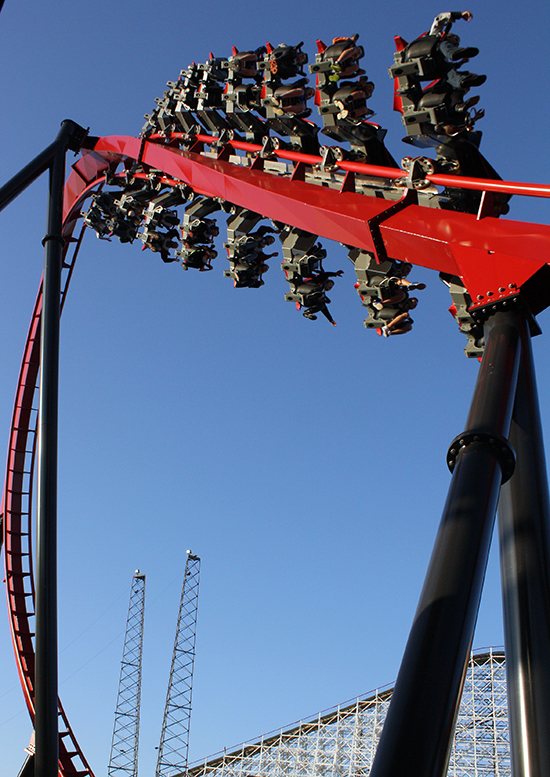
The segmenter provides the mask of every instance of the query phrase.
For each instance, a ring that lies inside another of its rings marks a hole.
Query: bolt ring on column
[[[63,247],[65,243],[65,238],[59,235],[47,234],[46,234],[42,240],[41,242],[44,247],[46,246],[47,242],[51,241],[55,241],[59,242]]]
[[[502,472],[502,483],[506,483],[511,477],[514,471],[515,467],[516,458],[514,450],[506,438],[500,435],[492,434],[476,429],[464,432],[456,437],[451,444],[447,456],[447,464],[451,473],[453,472],[459,452],[466,447],[474,446],[477,448],[483,448],[491,452],[499,462]]]

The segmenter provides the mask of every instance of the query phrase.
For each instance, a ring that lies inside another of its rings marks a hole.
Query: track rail
[[[550,254],[550,227],[419,206],[415,191],[402,182],[402,196],[395,192],[395,178],[407,178],[404,170],[341,162],[336,173],[319,178],[318,171],[322,158],[285,151],[278,153],[293,166],[275,168],[259,156],[259,146],[234,142],[213,153],[201,153],[204,147],[217,143],[216,137],[199,136],[189,152],[173,146],[178,137],[144,141],[133,137],[114,136],[96,139],[94,148],[83,152],[66,182],[64,198],[64,271],[62,296],[64,303],[84,230],[73,239],[83,201],[104,182],[104,172],[137,161],[162,173],[168,182],[189,184],[197,194],[220,198],[273,219],[350,246],[407,260],[415,264],[460,276],[474,300],[474,306],[484,306],[521,293],[534,314],[550,305],[550,270],[543,258]],[[39,383],[39,350],[42,291],[40,287],[31,319],[17,389],[10,436],[2,512],[8,608],[17,667],[29,714],[34,717],[34,586],[31,545],[33,476],[37,423],[37,391]],[[60,731],[59,775],[93,776],[59,701]],[[550,187],[432,175],[434,184],[549,197]],[[376,196],[376,187],[394,187],[393,200]],[[371,187],[372,196],[365,196],[364,186]],[[231,156],[240,149],[246,157]]]
[[[9,618],[17,668],[26,704],[32,720],[34,718],[34,597],[35,593],[32,558],[32,533],[33,477],[37,438],[42,286],[41,281],[32,315],[19,376],[10,434],[2,508],[5,573]],[[86,760],[73,732],[60,700],[58,700],[59,732],[59,775],[93,777],[93,773]],[[84,234],[84,228],[76,240],[69,234],[74,223],[67,221],[66,242],[63,269],[62,306],[65,300],[75,262]]]

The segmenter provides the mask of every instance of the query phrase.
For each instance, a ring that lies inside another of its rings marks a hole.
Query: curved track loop
[[[549,255],[550,227],[530,225],[490,218],[479,221],[474,215],[417,206],[414,198],[403,199],[404,208],[394,209],[395,201],[357,193],[353,177],[331,188],[310,183],[304,173],[305,160],[294,159],[295,165],[282,174],[266,171],[263,161],[253,167],[229,156],[201,155],[202,144],[187,153],[164,143],[143,142],[131,137],[98,138],[93,151],[85,151],[74,166],[65,187],[64,214],[65,259],[62,296],[64,301],[85,228],[77,239],[72,238],[84,199],[103,184],[105,170],[139,161],[173,179],[174,183],[187,183],[199,194],[220,198],[268,217],[348,245],[371,251],[380,249],[368,220],[374,220],[384,248],[391,256],[405,256],[413,263],[461,276],[475,300],[476,287],[487,289],[486,275],[495,284],[513,279],[516,289],[547,265],[539,258]],[[40,318],[42,297],[40,288],[29,328],[17,390],[10,437],[2,513],[8,606],[16,661],[30,717],[34,717],[34,591],[31,538],[32,494],[37,422],[37,392],[39,377]],[[59,774],[93,777],[60,703],[60,751]],[[373,177],[372,166],[355,165],[346,175]],[[383,187],[396,172],[378,168],[376,185]]]
[[[4,553],[8,607],[12,637],[18,671],[27,707],[33,720],[34,716],[34,636],[32,623],[34,616],[34,584],[32,560],[32,506],[33,476],[37,437],[40,351],[40,321],[42,302],[42,282],[40,284],[27,337],[17,389],[11,428],[2,508]],[[60,741],[59,775],[94,776],[75,738],[61,703],[58,701]],[[62,305],[65,299],[75,261],[84,233],[82,228],[79,238],[74,242],[66,230],[66,248],[74,248],[69,257],[65,250]]]
[[[27,337],[17,388],[11,427],[2,505],[2,519],[6,586],[9,617],[16,662],[26,704],[32,720],[34,718],[34,583],[32,559],[32,500],[34,465],[37,437],[40,352],[40,320],[42,301],[42,285],[41,281]],[[65,239],[63,266],[61,311],[62,311],[76,259],[85,231],[83,226],[77,239],[73,238],[83,200],[101,185],[100,173],[109,166],[110,158],[94,158],[91,165],[84,156],[76,165],[65,186],[63,235]],[[59,756],[59,775],[68,776],[93,777],[93,773],[82,752],[60,701],[58,703],[60,741]],[[85,177],[89,168],[90,177]]]

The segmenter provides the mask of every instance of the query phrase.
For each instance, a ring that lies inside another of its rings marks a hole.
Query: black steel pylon
[[[521,311],[497,311],[485,324],[486,344],[465,431],[452,442],[447,459],[453,474],[439,530],[370,777],[445,777],[458,709],[480,601],[501,484],[505,484],[500,518],[511,746],[515,777],[537,777],[550,772],[550,531],[547,481],[527,318]]]
[[[528,330],[526,326],[521,329],[522,354],[509,440],[516,451],[517,461],[513,476],[502,488],[498,514],[503,601],[512,773],[515,777],[536,777],[550,773],[550,600],[550,512],[547,473],[531,344]]]

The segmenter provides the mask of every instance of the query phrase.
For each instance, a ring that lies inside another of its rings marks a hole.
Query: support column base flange
[[[515,467],[516,458],[514,450],[506,438],[497,434],[491,434],[481,430],[467,430],[459,435],[452,441],[447,454],[447,464],[451,473],[453,472],[459,452],[467,447],[475,446],[477,448],[482,448],[491,452],[499,462],[502,472],[502,483],[507,482],[513,474]]]

